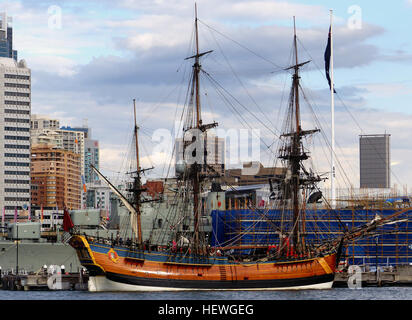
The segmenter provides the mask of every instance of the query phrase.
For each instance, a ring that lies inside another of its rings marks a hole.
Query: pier
[[[412,265],[402,265],[404,266],[388,267],[382,267],[372,271],[367,267],[363,267],[360,279],[361,279],[362,287],[366,287],[401,286],[412,286]],[[348,287],[348,283],[350,279],[354,274],[353,273],[349,274],[347,270],[345,270],[336,273],[334,282],[333,287]]]
[[[16,275],[12,273],[1,275],[1,280],[0,284],[2,290],[25,291],[50,290],[54,291],[59,290],[75,290],[88,291],[88,275],[82,272],[76,273],[66,273],[60,274],[56,273],[52,274],[46,272],[38,273],[27,273],[23,272]]]

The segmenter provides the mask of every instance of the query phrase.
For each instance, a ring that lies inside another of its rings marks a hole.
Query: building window
[[[30,76],[22,75],[8,74],[4,74],[4,77],[9,79],[13,79],[28,80],[30,79]]]
[[[30,123],[30,120],[28,119],[11,118],[4,118],[5,123],[6,122],[15,123]]]
[[[24,88],[29,89],[30,87],[31,86],[27,84],[13,83],[5,83],[4,85],[5,87],[18,88]]]
[[[28,154],[21,154],[9,153],[5,153],[4,155],[5,157],[18,158],[28,158],[31,156]]]
[[[5,144],[4,146],[5,148],[14,149],[28,149],[26,150],[30,149],[30,146],[28,145],[17,145],[9,144]]]
[[[10,105],[15,105],[30,106],[30,102],[20,101],[15,101],[5,100],[4,103]]]
[[[11,192],[20,193],[29,193],[30,191],[30,189],[26,189],[10,188],[5,188],[5,190],[4,188],[5,192],[9,192],[13,193]]]
[[[13,166],[28,167],[30,166],[30,163],[26,163],[14,162],[5,162],[5,166]]]
[[[28,93],[17,92],[13,92],[5,91],[4,94],[6,96],[10,96],[25,97],[30,97],[30,94]]]
[[[5,210],[13,210],[18,209],[16,210],[20,210],[23,208],[20,206],[5,206],[5,208],[4,206]]]
[[[5,127],[4,130],[7,131],[14,131],[29,132],[30,130],[30,128],[26,128],[10,127]]]
[[[16,201],[27,202],[31,200],[28,198],[11,197],[5,197],[5,201]]]
[[[6,135],[4,138],[7,140],[14,140],[29,141],[30,139],[30,137],[22,136],[12,136]]]
[[[30,113],[30,111],[28,110],[21,110],[9,109],[5,109],[4,112],[10,114],[22,114],[29,115]]]
[[[30,172],[26,171],[6,171],[8,170],[4,171],[4,174],[7,175],[30,175]]]
[[[31,183],[27,180],[17,180],[9,179],[5,179],[4,181],[5,183],[14,184],[28,184]]]

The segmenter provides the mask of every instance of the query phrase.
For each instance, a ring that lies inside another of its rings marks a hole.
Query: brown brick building
[[[32,146],[31,155],[31,180],[32,188],[31,192],[32,206],[54,207],[63,208],[65,204],[68,209],[81,209],[81,160],[80,155],[73,152],[55,148],[49,145],[43,144]]]
[[[279,167],[265,167],[260,163],[255,163],[256,169],[252,168],[252,163],[244,163],[243,169],[231,169],[225,170],[225,177],[224,182],[229,185],[240,186],[254,185],[263,184],[269,184],[269,179],[280,178],[285,175],[286,169]]]
[[[160,180],[149,180],[141,187],[146,189],[146,194],[150,196],[153,199],[159,199],[163,193],[164,189],[164,182]]]

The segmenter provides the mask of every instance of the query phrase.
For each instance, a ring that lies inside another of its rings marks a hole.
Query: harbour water
[[[213,301],[232,300],[240,300],[244,301],[263,300],[279,301],[292,300],[412,300],[412,287],[365,287],[360,289],[334,288],[330,290],[313,290],[291,291],[196,291],[174,292],[100,292],[100,293],[84,291],[8,291],[0,290],[0,300],[60,300],[154,300],[158,301],[175,300],[209,300]]]

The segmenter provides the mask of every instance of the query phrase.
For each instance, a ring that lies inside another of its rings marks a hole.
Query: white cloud
[[[22,5],[21,1],[11,0],[4,0],[6,1],[2,1],[1,7],[1,11],[9,13],[10,12],[14,12],[23,9],[23,5]]]
[[[49,27],[50,14],[48,13],[47,6],[36,6],[32,4],[27,5],[19,5],[11,6],[8,15],[13,17],[13,46],[19,53],[19,58],[26,59],[31,68],[36,70],[38,64],[40,68],[47,67],[47,62],[51,63],[51,68],[47,71],[56,73],[59,75],[73,75],[75,65],[87,63],[93,55],[100,54],[105,54],[114,48],[111,38],[103,30],[107,28],[102,20],[99,20],[94,17],[85,17],[71,12],[63,8],[61,18],[61,28]]]
[[[316,5],[310,5],[295,3],[291,3],[284,1],[260,0],[229,0],[225,1],[215,0],[197,0],[198,15],[201,20],[222,19],[234,21],[233,19],[255,20],[260,22],[277,19],[291,19],[294,15],[303,20],[315,22],[319,22],[319,19],[327,21],[328,17],[328,10],[322,6]],[[122,0],[119,5],[127,8],[138,10],[145,13],[169,14],[171,11],[175,16],[186,17],[194,16],[194,1],[170,0],[167,1],[159,0],[154,1],[150,0]]]
[[[125,157],[125,154],[126,150],[125,150],[120,147],[101,144],[99,152],[100,152],[101,160],[101,168],[107,171],[109,170],[116,171],[120,170],[119,164],[121,164]]]
[[[78,65],[75,60],[69,59],[61,56],[51,55],[39,55],[37,56],[29,57],[25,59],[31,63],[27,66],[34,70],[41,70],[50,73],[54,73],[60,76],[65,77],[72,76],[76,74],[76,70]],[[36,74],[34,72],[34,78],[36,78]]]
[[[371,83],[369,84],[363,84],[357,86],[365,89],[369,92],[367,93],[376,97],[389,97],[406,92],[412,92],[412,87],[408,85],[401,83]]]
[[[100,140],[101,166],[111,177],[122,169],[129,145],[127,143],[132,127],[131,98],[141,99],[138,116],[143,128],[172,128],[177,103],[182,103],[187,87],[186,83],[181,87],[183,70],[175,72],[185,57],[193,27],[193,1],[171,0],[123,0],[121,6],[137,12],[134,19],[122,20],[116,13],[108,19],[86,18],[64,10],[62,30],[47,29],[47,10],[43,7],[24,8],[20,2],[7,2],[15,14],[15,41],[21,57],[26,59],[33,72],[32,105],[33,113],[43,113],[58,117],[63,125],[80,126],[83,118],[88,118],[95,139]],[[249,0],[241,1],[199,0],[198,5],[200,19],[266,58],[282,66],[287,63],[292,40],[291,17],[297,16],[299,38],[319,65],[323,65],[323,55],[326,42],[329,13],[326,7],[277,1]],[[202,65],[241,101],[267,123],[267,118],[263,117],[233,75],[213,37],[217,37],[219,43],[251,95],[274,123],[282,123],[276,117],[286,77],[269,74],[275,67],[260,59],[216,34],[212,36],[207,28],[200,24],[201,48],[213,49],[214,53],[202,61]],[[366,133],[383,133],[386,129],[393,137],[393,161],[398,172],[411,172],[407,160],[410,155],[405,146],[412,134],[410,127],[412,116],[374,110],[365,110],[365,99],[372,96],[382,97],[399,96],[411,87],[406,85],[386,84],[384,77],[373,83],[344,89],[346,101]],[[364,22],[362,30],[354,32],[338,24],[335,29],[335,66],[348,68],[370,64],[381,58],[379,47],[369,44],[369,39],[384,32],[383,28]],[[353,182],[358,180],[358,141],[359,129],[349,116],[337,110],[337,140],[340,146],[339,152]],[[204,120],[216,120],[223,129],[244,127],[223,101],[214,98],[209,86],[208,97],[202,96],[203,102]],[[153,151],[148,147],[148,154],[141,154],[144,167],[154,164],[162,168],[169,162],[169,155]],[[329,117],[326,107],[329,97],[326,90],[317,92],[317,104],[324,108],[320,114],[325,118]],[[268,143],[272,142],[271,134],[247,114],[248,125],[263,129],[262,136]],[[323,161],[318,164],[320,170],[329,171],[323,144],[316,155]],[[267,152],[262,151],[262,161],[269,165],[273,163]],[[281,26],[280,20],[290,21],[289,27]],[[411,180],[406,174],[399,174],[400,179]],[[305,28],[299,28],[299,21],[304,21]],[[200,88],[208,89],[206,80]],[[189,62],[186,72],[190,72],[191,66]],[[116,4],[106,2],[109,8]],[[244,117],[246,112],[238,106]],[[114,45],[118,53],[113,55]]]
[[[272,20],[281,19],[291,19],[294,15],[299,19],[319,22],[319,19],[328,19],[328,12],[325,7],[317,5],[310,5],[291,3],[284,1],[243,1],[239,2],[237,1],[232,3],[228,2],[222,3],[222,5],[216,10],[218,15],[222,17],[234,17],[239,18]]]

